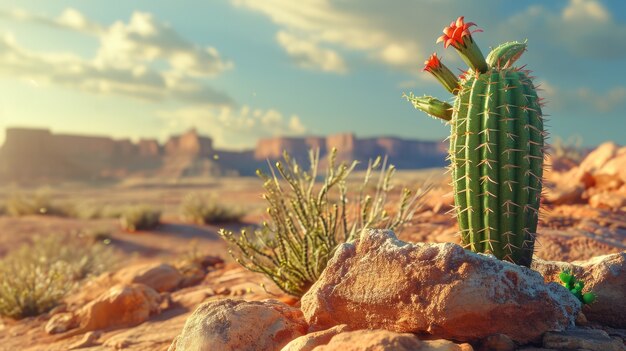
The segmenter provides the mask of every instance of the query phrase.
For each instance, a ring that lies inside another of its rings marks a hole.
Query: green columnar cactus
[[[532,260],[541,194],[545,136],[541,108],[542,104],[528,71],[512,65],[526,49],[526,43],[513,42],[504,44],[493,49],[486,60],[472,37],[470,29],[475,23],[464,23],[463,16],[444,29],[444,35],[437,40],[444,42],[444,47],[453,46],[470,68],[457,79],[434,53],[426,62],[424,70],[433,74],[447,90],[456,96],[452,105],[429,96],[417,97],[412,94],[405,96],[418,109],[449,122],[451,129],[449,156],[454,192],[455,209],[463,245],[475,252],[490,253],[501,259],[529,267]]]

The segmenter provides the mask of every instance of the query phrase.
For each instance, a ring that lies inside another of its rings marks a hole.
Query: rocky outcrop
[[[588,202],[592,207],[616,211],[626,211],[626,147],[620,147],[611,141],[599,146],[586,156],[584,160],[577,166],[563,172],[548,172],[548,180],[554,185],[547,188],[545,199],[548,203],[557,204],[570,204],[580,202],[584,203]]]
[[[302,312],[298,309],[289,306],[274,300],[259,301],[249,301],[225,299],[207,302],[199,306],[187,320],[181,333],[170,346],[169,351],[199,351],[210,350],[233,351],[278,351],[290,341],[302,335],[306,334],[307,326],[302,317]]]
[[[399,241],[391,231],[367,230],[358,241],[340,246],[319,279],[302,298],[301,304],[306,320],[313,329],[320,330],[344,323],[351,329],[384,329],[396,332],[426,333],[436,338],[470,341],[479,340],[494,334],[504,334],[516,342],[525,343],[539,338],[548,330],[563,330],[574,323],[581,305],[570,292],[556,283],[545,284],[540,274],[529,269],[464,250],[456,244],[412,244]]]

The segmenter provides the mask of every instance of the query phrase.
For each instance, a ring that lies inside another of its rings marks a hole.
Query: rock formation
[[[338,158],[342,161],[360,160],[363,164],[377,156],[388,155],[390,162],[400,169],[407,169],[443,166],[446,152],[442,143],[410,140],[388,137],[359,139],[353,134],[339,134],[326,137],[311,136],[305,137],[278,137],[259,140],[255,149],[238,151],[216,149],[211,138],[201,135],[194,129],[179,135],[172,136],[162,145],[155,139],[142,139],[135,143],[127,139],[116,140],[108,137],[55,134],[46,129],[7,128],[5,144],[0,149],[0,178],[5,181],[23,182],[116,179],[131,176],[149,176],[169,178],[196,176],[254,175],[256,169],[267,167],[266,161],[281,159],[283,151],[287,151],[303,165],[308,165],[308,150],[319,149],[322,160],[334,146],[339,150]]]
[[[537,339],[547,331],[561,331],[572,325],[581,305],[568,290],[554,283],[544,284],[542,276],[530,269],[495,259],[486,255],[471,253],[452,243],[438,244],[413,244],[399,241],[391,231],[367,229],[354,243],[345,243],[340,246],[319,279],[302,298],[301,307],[305,318],[313,330],[321,330],[344,323],[351,329],[384,329],[400,333],[426,333],[435,338],[451,339],[461,341],[476,341],[497,333],[504,334],[514,341],[524,344]]]

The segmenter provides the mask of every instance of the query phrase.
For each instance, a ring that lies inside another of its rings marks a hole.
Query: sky
[[[416,110],[402,98],[402,92],[433,95],[445,101],[452,98],[428,73],[421,71],[425,59],[435,51],[453,71],[466,68],[453,49],[434,42],[445,26],[461,15],[484,31],[473,35],[484,54],[502,42],[528,39],[528,50],[518,62],[531,70],[547,103],[548,127],[552,137],[581,138],[584,145],[596,145],[608,139],[626,145],[626,2],[619,0],[500,1],[432,0],[195,0],[80,1],[0,0],[0,127],[47,127],[58,133],[110,135],[117,138],[164,138],[193,128],[213,138],[215,146],[236,150],[254,146],[258,138],[282,135],[324,135],[351,131],[360,137],[387,135],[413,139],[442,140],[449,134],[449,127]]]

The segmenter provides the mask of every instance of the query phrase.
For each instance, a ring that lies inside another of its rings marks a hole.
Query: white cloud
[[[56,19],[18,10],[0,12],[0,18],[34,23],[40,25],[71,30],[93,36],[99,40],[100,45],[94,58],[86,58],[70,53],[38,52],[21,47],[12,35],[7,34],[0,36],[0,74],[42,84],[57,85],[89,93],[118,95],[156,101],[171,99],[197,103],[209,103],[217,105],[234,105],[232,99],[226,94],[208,86],[206,79],[214,77],[231,68],[233,63],[224,59],[215,48],[198,46],[181,37],[171,26],[157,20],[150,13],[134,12],[127,23],[118,21],[107,27],[92,22],[77,10],[68,8]]]
[[[514,33],[525,33],[524,35],[541,41],[545,49],[559,50],[566,54],[573,54],[580,57],[596,59],[614,59],[626,57],[626,45],[622,45],[626,40],[626,25],[616,22],[607,8],[599,0],[570,0],[566,7],[557,12],[549,10],[539,5],[531,6],[527,10],[512,17],[502,25],[498,32],[502,35],[510,36]],[[548,57],[548,59],[560,59],[557,57]]]
[[[336,51],[319,47],[315,41],[299,38],[294,35],[284,31],[278,31],[276,38],[278,42],[298,66],[311,69],[316,69],[327,72],[345,73],[347,70],[344,60]]]
[[[103,66],[110,66],[120,68],[131,68],[137,65],[162,60],[168,64],[172,72],[181,75],[187,75],[197,77],[213,77],[232,67],[232,63],[223,59],[215,48],[211,47],[202,48],[189,42],[183,38],[170,26],[156,20],[150,13],[134,12],[128,23],[117,21],[99,35],[101,44],[95,59],[96,64]]]
[[[331,46],[340,51],[355,51],[363,53],[369,58],[388,66],[418,74],[422,62],[434,51],[445,52],[440,45],[435,45],[435,41],[444,26],[461,14],[465,15],[467,20],[478,23],[480,27],[488,29],[478,37],[478,43],[496,45],[503,41],[522,40],[529,37],[533,46],[540,42],[580,56],[596,58],[626,57],[626,45],[619,44],[626,42],[626,26],[615,21],[608,9],[599,0],[571,0],[556,10],[534,5],[519,13],[508,18],[494,18],[493,12],[500,11],[503,5],[499,0],[483,0],[478,7],[474,2],[462,0],[400,0],[383,2],[376,0],[345,1],[337,0],[303,0],[295,2],[291,0],[230,0],[236,6],[261,13],[277,25],[277,32],[287,34],[297,38],[305,38],[321,47]],[[454,52],[442,55],[452,65],[459,61]],[[350,68],[351,62],[345,64]]]
[[[62,28],[75,30],[81,32],[95,35],[99,33],[103,30],[102,26],[96,23],[90,21],[81,13],[79,11],[72,8],[66,8],[58,17],[54,18],[42,15],[31,13],[20,9],[4,10],[0,10],[0,20],[1,18],[24,22],[29,22],[51,27],[56,28]]]
[[[616,86],[601,92],[586,87],[570,88],[558,88],[545,81],[540,83],[542,91],[539,94],[547,98],[547,108],[559,111],[567,110],[570,111],[583,111],[591,113],[602,113],[604,114],[622,110],[626,107],[626,86]]]
[[[344,49],[361,51],[365,52],[372,58],[395,67],[410,69],[415,63],[415,59],[421,51],[416,41],[408,35],[397,35],[398,33],[388,31],[379,21],[383,14],[379,13],[370,13],[366,15],[359,13],[358,9],[361,2],[345,3],[341,5],[351,5],[357,8],[344,9],[327,0],[304,0],[295,2],[290,0],[269,0],[265,1],[245,0],[232,0],[234,5],[260,12],[267,16],[280,27],[278,36],[282,46],[286,49],[290,47],[282,42],[297,38],[304,38],[317,45],[325,44],[338,46]],[[402,10],[397,6],[390,6],[386,10],[388,18],[393,16],[394,10]],[[280,36],[284,37],[281,43]]]
[[[245,105],[238,108],[206,106],[198,105],[191,107],[183,108],[171,111],[162,111],[158,114],[163,120],[165,124],[163,135],[170,135],[191,128],[195,128],[199,131],[212,137],[216,146],[221,147],[226,146],[234,148],[252,147],[257,139],[263,137],[294,135],[301,135],[307,132],[308,130],[297,115],[286,116],[274,109],[254,109]]]
[[[565,7],[562,13],[562,16],[565,21],[570,21],[574,22],[579,21],[585,21],[592,19],[596,21],[605,22],[610,21],[610,15],[606,8],[602,4],[595,0],[571,0],[567,7]]]

